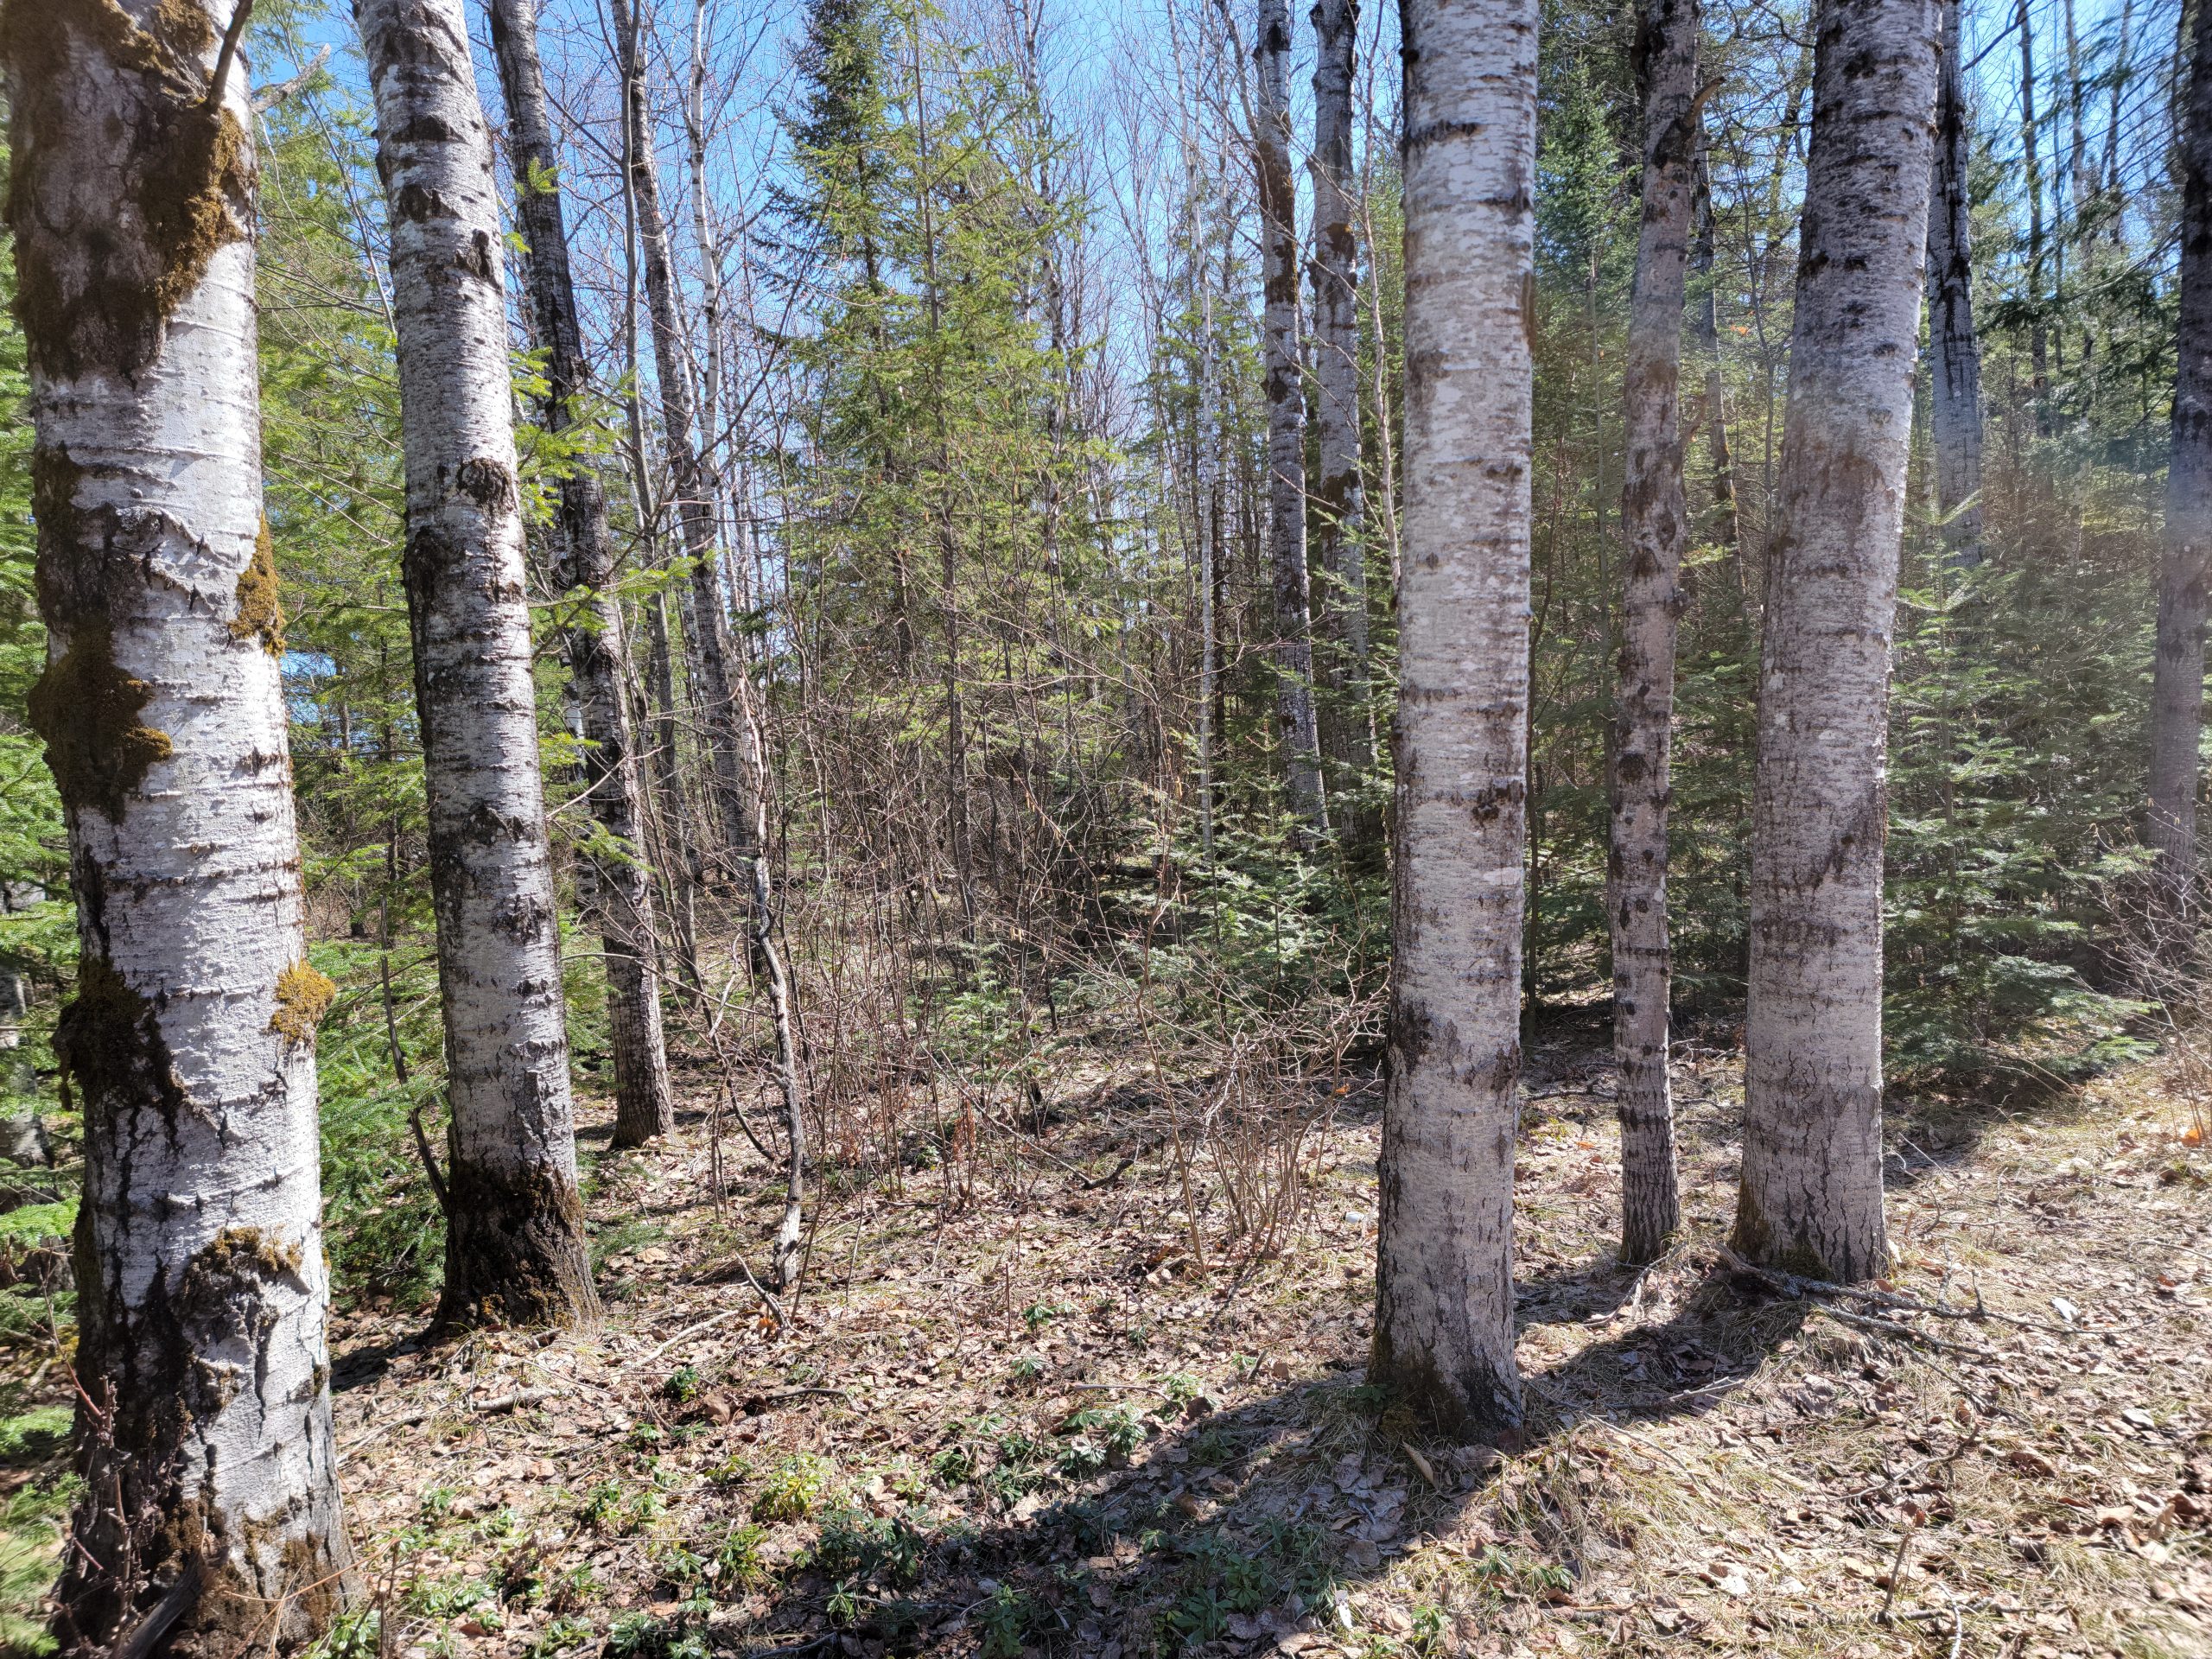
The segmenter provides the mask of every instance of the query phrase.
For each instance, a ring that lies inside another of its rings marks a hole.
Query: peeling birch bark
[[[243,65],[209,95],[228,8],[200,0],[17,0],[0,13],[14,173],[8,206],[30,373],[38,586],[49,660],[29,701],[65,807],[82,957],[54,1048],[85,1124],[86,1174],[78,1230],[77,1469],[82,1479],[54,1628],[66,1651],[111,1650],[151,1615],[168,1620],[163,1651],[188,1658],[298,1650],[325,1630],[352,1585],[330,1428],[314,1033],[334,988],[305,962],[302,874],[291,786],[276,571],[262,507],[253,232],[257,168]]]
[[[497,191],[461,0],[355,0],[375,103],[379,163],[389,204],[406,483],[405,579],[425,768],[429,852],[451,1109],[444,1323],[565,1324],[596,1318],[578,1188],[555,898],[543,798],[509,370]]]
[[[1519,1038],[1529,677],[1533,257],[1537,8],[1532,0],[1406,0],[1404,192],[1407,281],[1405,459],[1393,984],[1381,1179],[1377,1310],[1370,1374],[1445,1434],[1513,1440],[1522,1420],[1512,1328],[1512,1182],[1522,1056]]]

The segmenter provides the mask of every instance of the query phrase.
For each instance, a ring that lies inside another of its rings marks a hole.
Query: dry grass
[[[1891,1213],[1898,1292],[2028,1320],[1904,1319],[1964,1354],[1852,1323],[1729,1272],[1714,1253],[1732,1197],[1737,1071],[1726,1054],[1683,1061],[1688,1240],[1643,1276],[1609,1259],[1618,1185],[1605,1078],[1584,1033],[1535,1050],[1521,1169],[1522,1346],[1533,1426],[1529,1449],[1499,1462],[1420,1441],[1360,1384],[1372,1283],[1373,1090],[1337,1098],[1304,1139],[1296,1227],[1279,1255],[1239,1254],[1217,1169],[1195,1157],[1186,1190],[1157,1093],[1090,1090],[954,1211],[928,1173],[834,1190],[818,1213],[807,1282],[778,1326],[728,1265],[772,1225],[772,1185],[756,1169],[751,1206],[714,1211],[701,1132],[597,1166],[611,1322],[590,1337],[490,1336],[426,1350],[410,1320],[362,1315],[340,1323],[336,1382],[344,1480],[390,1653],[684,1655],[706,1650],[1138,1656],[1176,1651],[1358,1656],[1529,1653],[2084,1656],[2212,1654],[2211,1160],[2184,1141],[2194,1102],[2171,1064],[2004,1110],[1933,1112],[1897,1126]]]

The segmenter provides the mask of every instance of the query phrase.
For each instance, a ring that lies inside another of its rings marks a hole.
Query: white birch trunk
[[[1312,321],[1319,467],[1312,501],[1316,560],[1328,579],[1323,632],[1337,655],[1331,677],[1337,695],[1320,724],[1324,751],[1334,769],[1328,784],[1357,783],[1373,766],[1367,580],[1362,512],[1357,245],[1352,187],[1353,86],[1358,0],[1318,0],[1311,13],[1318,51],[1313,80],[1315,117],[1313,182]],[[1381,855],[1382,815],[1369,808],[1347,808],[1332,796],[1332,815],[1350,853],[1359,863],[1373,863]]]
[[[1305,531],[1305,401],[1300,361],[1296,208],[1287,90],[1290,29],[1285,0],[1256,0],[1255,137],[1262,248],[1264,395],[1268,419],[1268,544],[1273,586],[1277,716],[1290,811],[1310,836],[1327,830],[1314,700],[1310,588]]]
[[[181,1656],[298,1649],[326,1627],[350,1584],[327,1394],[314,1031],[334,988],[307,964],[273,561],[262,514],[253,233],[255,165],[243,63],[232,60],[219,95],[206,97],[228,6],[135,0],[11,16],[2,25],[15,173],[10,203],[31,377],[38,582],[49,662],[29,701],[66,810],[82,959],[54,1046],[85,1125],[86,1177],[78,1229],[78,1469],[85,1481],[58,1600],[56,1632],[67,1650],[120,1650],[134,1633]]]
[[[1679,371],[1694,196],[1699,16],[1698,0],[1647,0],[1639,20],[1637,53],[1645,93],[1642,216],[1626,346],[1623,509],[1626,567],[1610,782],[1609,917],[1613,969],[1614,1044],[1624,1185],[1622,1259],[1649,1262],[1664,1250],[1680,1220],[1669,1062],[1671,957],[1667,909],[1671,726],[1678,621],[1686,599],[1678,583],[1688,527],[1679,405]]]
[[[1377,1314],[1370,1378],[1391,1388],[1443,1433],[1506,1440],[1517,1435],[1522,1408],[1513,1344],[1512,1186],[1521,1060],[1519,1030],[1529,676],[1531,355],[1537,8],[1533,0],[1406,0],[1405,44],[1406,437],[1392,1007],[1382,1166]]]
[[[2161,947],[2175,951],[2185,944],[2196,865],[2196,840],[2207,620],[2208,563],[2212,563],[2212,8],[2200,7],[2194,16],[2194,39],[2178,153],[2182,175],[2177,353],[2164,552],[2160,569],[2150,738],[2149,803],[2145,839],[2155,853],[2159,925],[2170,936]]]
[[[614,856],[592,859],[589,878],[606,958],[616,1106],[615,1145],[637,1146],[673,1129],[674,1110],[660,1001],[656,912],[651,874],[643,863],[641,785],[624,693],[629,677],[625,624],[613,582],[614,556],[603,489],[589,464],[577,464],[560,480],[560,524],[566,555],[560,582],[581,614],[563,632],[582,728],[582,769],[593,819],[620,849]],[[547,388],[541,416],[549,432],[567,431],[588,380],[574,294],[555,143],[546,106],[532,0],[491,0],[491,34],[507,105],[511,163],[516,181],[517,216],[527,237],[530,300],[537,340],[546,354]]]
[[[1789,378],[1763,652],[1753,829],[1745,1128],[1736,1243],[1751,1260],[1843,1282],[1869,1277],[1886,1266],[1881,1180],[1882,885],[1885,833],[1886,702],[1919,322],[1938,53],[1936,0],[1830,0],[1820,17]]]
[[[1973,313],[1968,168],[1972,137],[1961,67],[1961,0],[1945,0],[1928,235],[1927,277],[1931,378],[1930,421],[1942,531],[1953,563],[1961,568],[1976,568],[1982,561],[1983,514],[1980,500],[1983,440],[1979,343]]]
[[[389,203],[406,484],[405,578],[422,734],[451,1113],[444,1323],[569,1323],[596,1317],[575,1172],[572,1104],[553,883],[543,808],[502,282],[501,233],[488,133],[478,100],[461,0],[355,0],[378,123],[378,163]]]

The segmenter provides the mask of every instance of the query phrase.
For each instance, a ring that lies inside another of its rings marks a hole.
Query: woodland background
[[[1201,1053],[1256,1076],[1332,1079],[1374,1057],[1388,969],[1389,893],[1379,830],[1389,793],[1400,258],[1395,125],[1396,17],[1386,4],[1361,18],[1357,144],[1367,674],[1339,631],[1317,641],[1340,835],[1313,842],[1286,813],[1274,721],[1248,41],[1206,0],[819,0],[742,9],[668,1],[646,10],[660,162],[736,638],[760,694],[773,782],[772,858],[796,989],[804,1096],[823,1203],[887,1182],[941,1192],[950,1205],[992,1187],[1043,1128],[1047,1084],[1091,1071],[1184,1068]],[[1893,1089],[1918,1099],[1984,1096],[2078,1078],[2151,1052],[2164,1017],[2130,947],[2161,499],[2172,383],[2177,195],[2169,165],[2183,38],[2177,0],[1991,3],[1968,12],[1976,314],[1987,414],[1986,561],[1972,569],[1946,557],[1931,467],[1916,442],[1891,706],[1886,1007]],[[320,1035],[327,1232],[341,1304],[410,1311],[435,1288],[441,1249],[436,1205],[420,1176],[410,1116],[435,1115],[442,1059],[400,543],[398,400],[373,134],[344,16],[309,0],[260,0],[246,41],[262,92],[261,351],[270,521],[287,619],[286,671],[315,960],[340,988]],[[1678,1016],[1692,1042],[1726,1046],[1741,1015],[1757,652],[1781,421],[1811,52],[1804,8],[1717,0],[1706,16],[1709,193],[1699,219],[1684,375],[1695,530],[1683,620],[1670,865]],[[1548,0],[1542,21],[1527,998],[1533,1028],[1602,1005],[1606,740],[1619,587],[1621,350],[1642,156],[1630,27],[1613,8]],[[649,855],[672,928],[671,1054],[685,1103],[728,1131],[767,1123],[772,1034],[727,987],[747,962],[722,873],[686,863],[703,776],[607,18],[583,0],[553,0],[541,24],[588,343],[598,374],[591,419],[560,438],[524,426],[525,485],[546,524],[562,472],[600,467],[622,550],[621,590],[653,751]],[[71,1135],[48,1045],[75,943],[60,805],[22,715],[46,656],[36,618],[27,422],[0,423],[0,960],[14,980],[9,1114]],[[539,546],[540,726],[565,881],[603,850],[575,798],[578,754],[558,652],[563,605]],[[608,1086],[600,944],[566,914],[568,994],[580,1094]],[[31,1192],[0,1224],[25,1248],[68,1234],[73,1200]],[[45,1289],[0,1290],[0,1321],[23,1332],[67,1318]],[[527,411],[542,362],[518,312],[512,342],[518,407]],[[0,323],[0,404],[20,407],[24,369],[13,324]],[[1310,35],[1296,31],[1294,123],[1309,132]],[[47,1406],[6,1425],[16,1440],[67,1430]],[[13,1519],[35,1529],[61,1501],[26,1488]]]

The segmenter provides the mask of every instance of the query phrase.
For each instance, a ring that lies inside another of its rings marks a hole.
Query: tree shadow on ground
[[[1287,1652],[1349,1629],[1351,1597],[1421,1538],[1453,1538],[1452,1561],[1477,1599],[1565,1599],[1587,1567],[1625,1549],[1584,1495],[1570,1446],[1611,1427],[1712,1410],[1800,1325],[1804,1305],[1773,1302],[1723,1273],[1702,1280],[1663,1321],[1624,1324],[1527,1378],[1528,1421],[1514,1457],[1432,1444],[1344,1357],[1323,1375],[1215,1409],[1205,1399],[1082,1391],[1044,1442],[1007,1421],[974,1420],[915,1452],[964,1505],[963,1519],[933,1518],[928,1504],[943,1492],[854,1501],[821,1513],[816,1542],[750,1618],[707,1624],[710,1646],[884,1655],[966,1650],[1000,1659],[1038,1650],[1111,1659],[1142,1654]],[[1627,1292],[1595,1318],[1613,1320]],[[1548,1315],[1524,1311],[1523,1329]]]

